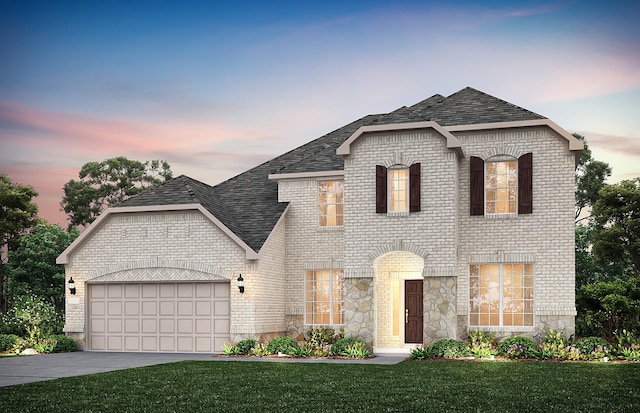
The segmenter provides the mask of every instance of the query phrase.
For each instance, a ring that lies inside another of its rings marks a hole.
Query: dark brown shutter
[[[387,213],[387,168],[381,165],[376,165],[376,213]]]
[[[415,163],[409,167],[409,190],[410,212],[419,212],[421,209],[421,163]]]
[[[484,160],[478,157],[470,156],[470,215],[484,215]]]
[[[532,153],[528,153],[521,156],[518,160],[518,214],[532,214]]]

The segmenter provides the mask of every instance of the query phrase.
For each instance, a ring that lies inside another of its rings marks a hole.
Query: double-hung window
[[[491,216],[510,215],[531,214],[533,210],[533,168],[532,153],[527,153],[516,159],[510,156],[500,156],[492,157],[486,160],[474,156],[470,156],[470,215],[482,215]]]
[[[533,264],[527,263],[504,263],[502,264],[474,264],[470,266],[469,293],[469,325],[473,327],[502,327],[533,326],[533,300],[534,296],[533,279]]]
[[[319,227],[335,227],[344,225],[344,185],[343,181],[328,181],[324,182],[319,182],[318,202],[319,208]]]
[[[388,211],[393,212],[409,212],[409,168],[405,167],[395,167],[388,170],[388,192],[389,196]]]
[[[330,325],[343,324],[344,305],[343,298],[344,291],[343,270],[321,269],[323,270],[310,270],[305,272],[305,324],[315,324]]]

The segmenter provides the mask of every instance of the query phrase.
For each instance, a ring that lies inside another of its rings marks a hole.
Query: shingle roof
[[[199,203],[211,213],[255,251],[259,251],[287,206],[277,201],[277,182],[268,179],[269,174],[342,170],[344,166],[343,158],[336,154],[336,149],[361,126],[380,124],[392,124],[422,121],[434,121],[443,126],[544,119],[542,116],[472,88],[468,87],[447,97],[436,94],[410,107],[402,107],[387,114],[369,115],[251,169],[215,186],[211,186],[182,175],[124,201],[117,207],[167,205]]]

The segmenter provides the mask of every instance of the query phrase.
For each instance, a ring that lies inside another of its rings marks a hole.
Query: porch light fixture
[[[237,279],[237,283],[239,290],[239,291],[241,294],[244,293],[244,280],[242,276],[242,274],[241,273]]]
[[[69,290],[71,295],[75,295],[76,293],[75,283],[72,277],[71,276],[68,282],[68,284]]]

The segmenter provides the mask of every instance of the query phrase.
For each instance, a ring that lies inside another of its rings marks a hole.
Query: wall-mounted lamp
[[[239,290],[240,293],[244,293],[244,280],[242,276],[242,274],[241,273],[237,279],[237,283]]]
[[[75,283],[72,277],[71,276],[68,282],[68,284],[69,290],[71,295],[75,295],[76,293]]]

